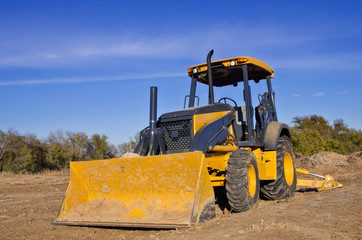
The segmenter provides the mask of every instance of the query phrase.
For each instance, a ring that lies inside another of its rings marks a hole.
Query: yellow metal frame
[[[210,179],[213,187],[220,186],[224,186],[225,176],[225,170],[230,154],[239,148],[236,146],[226,146],[216,145],[213,150],[211,154],[207,154],[206,159],[208,170],[209,168]],[[217,112],[201,114],[194,115],[193,120],[193,132],[195,133],[201,128],[205,125],[209,124],[214,121],[230,113],[230,111],[220,111],[222,112]],[[232,126],[230,126],[228,130],[231,135],[235,137]]]
[[[301,187],[305,187],[315,189],[318,191],[335,188],[339,188],[344,186],[340,183],[335,181],[333,177],[329,175],[327,175],[323,176],[311,173],[308,170],[302,169],[297,168],[296,171],[301,174],[315,176],[319,178],[323,178],[323,180],[319,180],[315,179],[311,180],[312,179],[297,179],[297,186]]]
[[[193,128],[195,134],[199,129],[205,125],[209,124],[213,121],[217,119],[222,117],[231,112],[232,111],[223,111],[219,112],[216,112],[200,114],[194,115],[193,120]]]
[[[273,180],[277,179],[277,164],[276,151],[263,151],[259,148],[252,150],[257,159],[259,171],[259,179],[262,180]]]
[[[227,162],[229,158],[232,151],[224,151],[227,153],[213,153],[206,157],[206,161],[208,169],[209,169],[210,179],[213,187],[222,186],[224,186],[226,166],[227,166]],[[225,150],[231,150],[237,148],[236,146],[215,146],[217,150],[221,151],[223,147],[227,147],[223,149]]]
[[[240,148],[236,146],[220,146],[216,145],[213,150],[213,153],[207,155],[206,158],[207,166],[209,170],[211,182],[214,187],[220,186],[224,186],[225,174],[227,163],[231,153]],[[246,148],[249,150],[253,151],[254,154],[258,163],[259,177],[260,180],[275,180],[277,177],[277,166],[276,151],[263,151],[259,148],[254,149]]]

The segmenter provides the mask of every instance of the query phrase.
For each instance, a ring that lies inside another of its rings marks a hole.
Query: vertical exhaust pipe
[[[151,131],[155,129],[157,126],[156,127],[157,119],[157,87],[153,86],[150,89],[150,118],[149,123],[150,129]]]
[[[148,155],[154,155],[156,151],[156,149],[155,149],[157,145],[156,140],[157,117],[157,87],[154,87],[154,86],[150,88],[150,111],[149,130],[149,148]]]
[[[154,86],[150,88],[150,108],[149,123],[149,127],[141,131],[140,136],[140,140],[135,149],[134,152],[142,156],[150,156],[158,154],[162,154],[166,153],[164,141],[163,142],[162,130],[159,128],[157,128],[157,87]]]
[[[211,61],[211,56],[213,55],[214,51],[215,50],[212,50],[208,53],[207,58],[207,69],[208,75],[209,91],[209,104],[213,104],[214,103],[214,99],[213,82],[212,76]]]

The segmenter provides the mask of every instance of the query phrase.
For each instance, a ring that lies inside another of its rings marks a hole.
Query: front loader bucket
[[[53,224],[73,225],[152,228],[172,228],[189,227],[193,223],[206,220],[215,216],[214,194],[207,168],[204,154],[199,152],[172,154],[144,157],[121,158],[105,160],[78,162],[70,162],[70,183],[57,217]]]

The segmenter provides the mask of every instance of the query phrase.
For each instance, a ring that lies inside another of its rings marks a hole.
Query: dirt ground
[[[124,239],[263,239],[362,239],[362,189],[361,185],[362,151],[349,156],[345,156],[332,153],[319,153],[308,158],[297,154],[297,167],[307,168],[312,171],[321,174],[330,174],[339,182],[343,183],[343,188],[316,192],[312,191],[296,192],[295,197],[284,200],[274,201],[266,201],[260,200],[254,209],[241,213],[234,213],[218,208],[217,217],[211,221],[195,225],[187,229],[163,230],[146,230],[102,228],[59,226],[50,224],[55,218],[65,193],[69,180],[69,172],[55,172],[33,175],[14,175],[6,173],[0,173],[0,239]]]

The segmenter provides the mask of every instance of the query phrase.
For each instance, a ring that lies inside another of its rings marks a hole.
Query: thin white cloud
[[[299,94],[294,94],[291,96],[295,97],[299,97],[301,95]]]
[[[65,36],[67,41],[58,38],[57,42],[50,41],[53,45],[44,46],[38,43],[24,42],[23,46],[25,49],[16,55],[4,55],[0,60],[0,67],[12,66],[35,67],[43,67],[56,66],[59,64],[74,65],[74,63],[81,64],[87,61],[101,61],[105,58],[113,58],[111,57],[124,58],[134,57],[151,58],[192,58],[197,57],[198,60],[201,54],[205,54],[210,48],[221,49],[223,53],[216,51],[216,54],[225,54],[227,58],[231,55],[249,54],[253,52],[260,52],[260,49],[283,49],[300,44],[319,40],[326,37],[322,34],[317,36],[303,35],[299,34],[293,35],[286,31],[273,28],[268,25],[260,25],[256,29],[240,27],[237,29],[233,29],[223,26],[218,26],[200,31],[178,35],[153,37],[140,35],[128,36],[89,36],[83,40],[74,36]],[[66,42],[60,45],[59,42]]]
[[[72,53],[72,55],[79,57],[100,56],[98,57],[109,56],[143,56],[158,55],[162,55],[170,51],[174,51],[177,49],[177,45],[181,45],[182,44],[179,40],[170,38],[172,39],[152,39],[141,41],[132,41],[134,40],[124,41],[119,43],[115,42],[112,43],[108,46],[97,46],[97,45],[75,49]]]
[[[38,68],[44,69],[49,68],[58,68],[73,69],[97,66],[115,65],[132,58],[134,59],[147,60],[151,64],[158,60],[173,60],[187,59],[191,65],[199,63],[211,48],[216,50],[213,59],[220,59],[234,56],[247,55],[265,60],[277,71],[285,69],[290,70],[334,70],[343,69],[343,71],[350,69],[357,70],[362,69],[362,51],[348,52],[334,52],[319,54],[316,50],[302,56],[295,54],[289,54],[289,50],[294,50],[300,46],[317,45],[324,41],[339,37],[341,35],[335,36],[331,33],[322,32],[313,35],[300,32],[290,33],[290,29],[285,29],[264,24],[251,28],[241,25],[236,28],[221,25],[199,31],[154,37],[139,34],[129,35],[88,35],[84,37],[63,34],[64,39],[51,39],[55,41],[46,41],[45,36],[42,42],[24,42],[20,51],[6,51],[18,54],[0,56],[0,68],[15,67]],[[40,84],[53,83],[65,83],[99,81],[108,81],[95,78],[56,79],[45,80],[13,81],[0,82],[0,86]]]
[[[312,95],[315,97],[321,97],[325,96],[325,93],[323,92],[318,92]]]
[[[336,93],[339,95],[347,94],[349,92],[347,91],[341,91]]]
[[[140,79],[163,78],[167,78],[184,76],[186,74],[182,73],[173,73],[165,74],[167,73],[163,74],[150,74],[131,76],[114,76],[94,77],[90,77],[68,78],[45,79],[33,80],[22,80],[10,81],[0,82],[0,86],[15,86],[32,85],[55,84],[79,83],[94,82],[105,82],[114,81],[133,80]]]

